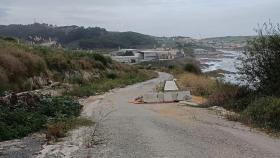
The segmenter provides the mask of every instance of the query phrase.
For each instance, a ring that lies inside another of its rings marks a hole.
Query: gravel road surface
[[[140,105],[128,103],[135,97],[151,91],[161,81],[172,78],[169,74],[164,73],[160,73],[159,78],[118,90],[106,96],[98,105],[102,107],[109,107],[115,109],[109,116],[107,120],[101,123],[101,130],[106,140],[106,144],[95,148],[91,152],[87,152],[87,156],[97,157],[132,158],[211,158],[271,158],[280,158],[280,143],[279,139],[270,138],[266,135],[259,132],[255,131],[236,122],[232,122],[219,118],[214,112],[207,109],[203,109],[183,106],[176,104],[150,104]],[[81,151],[78,155],[83,156]]]

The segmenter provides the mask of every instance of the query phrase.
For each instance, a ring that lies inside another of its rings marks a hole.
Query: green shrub
[[[104,64],[100,61],[94,61],[93,63],[93,67],[98,69],[103,70],[106,68]]]
[[[14,42],[15,44],[18,40],[16,38],[10,37],[5,37],[2,39],[9,42]]]
[[[107,78],[111,79],[115,79],[119,76],[114,72],[111,72],[107,73],[106,77],[107,75]]]
[[[251,93],[250,90],[245,87],[240,87],[242,86],[235,85],[228,83],[221,82],[217,82],[215,88],[215,89],[211,95],[210,95],[206,104],[208,105],[206,106],[221,106],[229,110],[237,111],[239,112],[245,110],[248,105],[253,97],[250,93]]]
[[[105,64],[105,67],[108,63],[108,58],[106,58],[106,57],[102,55],[97,53],[93,53],[92,55],[91,53],[91,57],[92,57],[97,61],[99,61],[103,63],[104,66]]]
[[[48,67],[52,70],[59,71],[57,72],[62,72],[68,70],[70,70],[72,67],[71,62],[68,58],[68,57],[60,53],[53,55],[49,55],[46,59]]]
[[[279,131],[280,129],[280,98],[272,97],[262,97],[257,99],[250,104],[249,105],[247,109],[243,112],[242,113],[243,120],[249,123],[252,123],[260,127],[268,128],[271,129]]]
[[[37,131],[43,127],[47,117],[43,115],[42,115],[38,112],[28,112],[26,109],[22,108],[17,108],[16,110],[12,110],[5,106],[1,106],[0,109],[1,112],[0,117],[0,123],[2,128],[0,128],[0,141],[16,138],[20,138],[32,132]]]
[[[40,96],[38,101],[34,103],[36,105],[29,104],[23,100],[15,105],[7,105],[2,103],[0,106],[0,141],[17,138],[23,137],[30,133],[38,131],[44,128],[46,124],[48,119],[54,119],[63,117],[65,119],[69,118],[76,117],[80,114],[82,107],[79,103],[70,97],[60,97]]]
[[[184,65],[184,70],[191,73],[200,74],[201,72],[201,70],[199,66],[195,64],[192,63],[188,63]]]
[[[175,69],[175,65],[168,65],[168,69]]]
[[[280,97],[280,75],[279,71],[280,67],[280,54],[279,56],[280,48],[280,25],[278,24],[275,25],[270,22],[264,24],[261,28],[257,30],[258,36],[250,41],[249,41],[245,51],[243,51],[241,66],[239,67],[240,73],[245,81],[249,84],[253,86],[260,92],[265,95],[271,95]]]
[[[91,96],[96,94],[96,90],[95,87],[92,86],[92,84],[88,84],[84,85],[74,85],[71,91],[67,92],[66,94],[73,96],[83,97],[86,96]]]
[[[69,79],[68,79],[70,83],[75,84],[85,84],[86,82],[87,81],[83,78],[82,74],[78,73],[76,74],[71,75]]]
[[[66,117],[76,116],[76,118],[80,114],[82,107],[78,102],[71,97],[67,96],[57,97],[53,97],[43,96],[40,101],[39,109],[40,113],[49,117],[54,117],[58,115],[58,114],[62,114]]]

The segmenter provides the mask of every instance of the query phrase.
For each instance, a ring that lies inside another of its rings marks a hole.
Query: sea
[[[218,55],[210,56],[205,56],[196,58],[200,61],[201,65],[201,68],[203,72],[209,72],[217,70],[222,70],[225,72],[221,72],[223,77],[218,77],[218,79],[235,84],[243,84],[241,80],[240,79],[239,80],[240,76],[238,73],[238,67],[241,67],[241,62],[240,57],[242,57],[242,52],[238,51],[220,50],[216,51],[219,52]]]

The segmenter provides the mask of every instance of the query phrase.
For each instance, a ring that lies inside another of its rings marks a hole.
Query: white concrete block
[[[176,81],[167,81],[165,82],[164,91],[178,91],[179,90],[175,82]]]
[[[154,103],[159,102],[158,95],[157,93],[146,93],[148,94],[144,94],[143,97],[144,102],[149,103]]]
[[[158,92],[158,98],[159,102],[164,102],[164,93],[160,92],[159,94]]]
[[[177,93],[179,94],[178,95],[177,100],[180,101],[190,100],[191,98],[191,96],[190,91],[181,91]]]
[[[164,101],[166,102],[170,102],[178,100],[177,99],[178,93],[176,92],[165,92],[164,95]]]

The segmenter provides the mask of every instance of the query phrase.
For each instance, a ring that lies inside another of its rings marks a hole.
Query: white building
[[[111,53],[111,57],[112,59],[122,63],[137,63],[146,61],[163,60],[171,60],[180,57],[184,56],[184,53],[176,49],[153,49],[145,50],[127,49],[122,49]]]
[[[123,50],[116,51],[111,53],[111,57],[112,59],[122,63],[138,63],[142,61],[144,57],[142,53],[135,49],[121,49]]]

